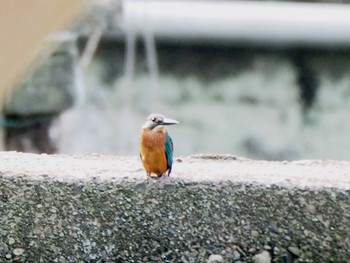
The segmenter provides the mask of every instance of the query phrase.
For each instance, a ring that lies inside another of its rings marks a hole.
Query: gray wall
[[[338,159],[348,159],[350,155],[350,142],[347,138],[347,133],[350,129],[349,117],[350,109],[350,78],[348,74],[350,67],[350,53],[345,51],[277,50],[263,50],[255,48],[247,48],[199,45],[190,46],[166,43],[158,43],[159,79],[154,80],[154,76],[148,69],[143,45],[138,46],[136,61],[135,74],[131,80],[124,82],[124,46],[111,41],[102,44],[85,78],[88,105],[60,119],[58,127],[67,127],[75,124],[73,116],[88,113],[89,118],[84,119],[84,132],[80,126],[57,138],[61,152],[79,152],[90,151],[110,153],[137,154],[138,134],[145,117],[152,112],[161,112],[180,121],[180,125],[171,128],[170,132],[175,142],[175,154],[184,155],[200,152],[212,152],[231,153],[252,158],[275,159],[325,158]],[[94,141],[88,140],[93,135]]]

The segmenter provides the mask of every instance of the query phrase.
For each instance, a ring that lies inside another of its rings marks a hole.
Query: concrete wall
[[[245,160],[228,160],[219,156],[212,158],[177,158],[172,177],[159,180],[147,180],[137,158],[101,156],[55,156],[9,153],[1,153],[0,192],[0,262],[207,262],[280,262],[347,262],[350,257],[349,229],[350,225],[349,182],[349,163],[343,162],[328,163],[320,162],[277,163]],[[326,181],[329,174],[335,174],[336,180]],[[258,175],[261,179],[256,182],[253,175]],[[320,186],[317,182],[336,187]],[[217,169],[217,174],[211,173],[211,169]],[[224,173],[217,168],[222,166]]]

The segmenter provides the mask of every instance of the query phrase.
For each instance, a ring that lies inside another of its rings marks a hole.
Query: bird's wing
[[[170,174],[172,166],[173,160],[173,142],[170,136],[166,132],[165,150],[166,157],[167,161],[167,167],[169,170],[168,174]]]

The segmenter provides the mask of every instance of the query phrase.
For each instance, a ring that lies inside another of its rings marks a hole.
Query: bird
[[[142,127],[141,131],[140,140],[140,157],[144,168],[148,177],[160,178],[167,173],[169,177],[172,170],[173,158],[173,142],[171,138],[165,128],[165,126],[178,124],[179,122],[175,120],[168,118],[161,114],[152,114],[148,116],[147,120]],[[156,176],[152,176],[153,173]]]

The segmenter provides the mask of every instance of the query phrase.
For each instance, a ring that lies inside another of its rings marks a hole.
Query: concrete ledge
[[[159,180],[147,179],[137,158],[90,155],[85,156],[41,155],[12,153],[0,153],[0,262],[203,262],[216,260],[226,262],[350,262],[350,163],[330,161],[267,162],[242,159],[230,156],[202,155],[189,158],[178,158],[174,166],[173,176]]]

